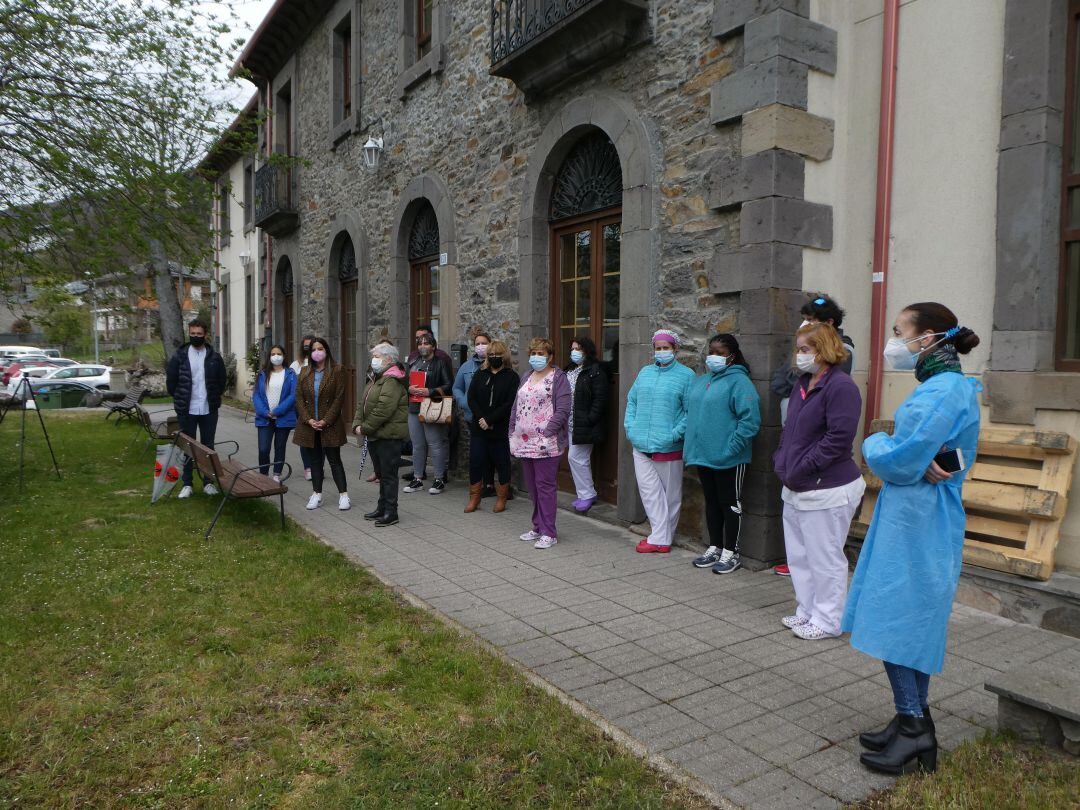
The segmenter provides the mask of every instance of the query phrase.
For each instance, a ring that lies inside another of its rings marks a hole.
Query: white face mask
[[[799,326],[797,330],[805,327],[811,324],[811,321],[807,320],[803,320]]]
[[[804,354],[801,353],[796,355],[796,365],[800,372],[814,374],[818,372],[821,368],[820,364],[816,362],[816,355]]]
[[[728,357],[716,355],[708,355],[705,359],[706,365],[710,372],[715,373],[723,370],[727,367],[729,359]]]
[[[908,344],[915,342],[927,337],[927,334],[904,340],[900,337],[893,337],[889,339],[883,352],[884,363],[887,369],[898,371],[909,371],[915,369],[919,355],[923,350],[919,347],[913,352],[908,348]]]
[[[374,356],[371,361],[371,367],[374,372],[379,373],[383,368],[384,363],[383,359],[379,356]]]
[[[276,367],[279,367],[283,365],[284,359],[283,355],[277,354],[273,354],[270,356],[271,364]]]

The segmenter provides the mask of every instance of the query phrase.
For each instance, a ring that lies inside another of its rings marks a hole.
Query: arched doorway
[[[599,498],[610,503],[617,503],[620,427],[617,415],[620,390],[619,359],[620,317],[620,271],[622,224],[622,172],[617,149],[605,133],[595,129],[587,132],[574,144],[558,169],[552,189],[549,226],[551,241],[550,315],[558,357],[563,363],[569,358],[570,346],[576,337],[588,337],[596,344],[600,362],[610,382],[610,404],[606,441],[593,452],[593,472]],[[560,486],[570,492],[574,488],[566,464],[560,474]]]
[[[430,323],[437,340],[441,338],[440,330],[441,310],[440,306],[439,259],[439,228],[436,214],[430,202],[425,200],[417,211],[409,234],[408,249],[409,266],[410,334],[419,324]]]
[[[296,344],[296,316],[294,290],[294,276],[289,257],[282,257],[278,265],[277,276],[277,287],[279,294],[280,308],[279,312],[280,340],[286,352],[286,358],[290,361],[295,356]]]
[[[357,354],[356,349],[357,327],[357,299],[359,280],[359,274],[354,246],[351,238],[345,233],[339,246],[336,272],[339,289],[339,299],[338,324],[340,328],[340,350],[338,361],[342,366],[347,376],[347,383],[344,411],[350,420],[356,406],[357,378]]]

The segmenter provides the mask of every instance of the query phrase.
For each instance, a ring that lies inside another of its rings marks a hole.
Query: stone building
[[[966,368],[983,379],[988,418],[1080,433],[1080,326],[1077,313],[1080,232],[1061,229],[1061,195],[1077,178],[1061,170],[1063,152],[1072,155],[1073,41],[1078,3],[1062,0],[655,0],[279,0],[236,61],[258,88],[263,152],[296,156],[293,165],[260,159],[253,181],[261,321],[276,338],[302,330],[327,334],[338,358],[355,371],[364,364],[367,347],[383,335],[408,346],[413,324],[431,319],[443,344],[461,343],[470,327],[482,325],[519,351],[536,334],[554,337],[561,362],[571,335],[588,334],[602,347],[620,407],[638,369],[650,359],[649,335],[660,325],[675,326],[687,339],[680,357],[697,368],[708,335],[725,330],[738,334],[763,399],[764,424],[746,489],[744,553],[762,562],[782,556],[779,489],[769,461],[779,433],[779,407],[766,382],[787,356],[807,291],[829,291],[848,309],[845,330],[856,340],[855,375],[875,403],[871,415],[889,415],[914,384],[910,375],[882,373],[879,348],[896,312],[909,301],[941,299],[984,338]],[[626,521],[641,518],[629,453],[614,410],[608,451],[598,464],[605,495]],[[1059,568],[1080,569],[1080,515],[1071,509],[1058,552]],[[683,532],[701,534],[695,485],[688,485]]]

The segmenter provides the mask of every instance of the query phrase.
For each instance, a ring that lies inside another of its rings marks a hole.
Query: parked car
[[[48,348],[43,350],[42,349],[42,353],[49,357],[54,358],[60,358],[61,354],[60,350],[55,348]]]
[[[0,346],[0,357],[17,357],[25,355],[43,355],[42,350],[36,347],[28,346]]]
[[[0,378],[6,385],[8,394],[14,394],[18,386],[24,375],[28,375],[32,378],[44,378],[50,373],[60,369],[50,366],[22,365],[21,363],[16,363],[9,367]]]
[[[96,388],[109,389],[111,368],[106,366],[90,364],[75,364],[73,365],[55,369],[45,376],[49,380],[68,379],[75,379]]]

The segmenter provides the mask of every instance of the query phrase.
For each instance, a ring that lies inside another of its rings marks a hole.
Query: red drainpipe
[[[893,169],[900,0],[885,0],[884,7],[877,171],[877,182],[872,277],[872,294],[870,336],[870,360],[864,431],[869,435],[871,422],[880,416],[882,402],[884,337],[887,320],[887,285],[891,224],[891,199],[893,179]]]
[[[265,287],[266,285],[264,328],[270,330],[272,321],[272,238],[270,234],[266,234]],[[273,154],[273,100],[271,82],[269,77],[266,81],[266,108],[267,112],[266,125],[266,153],[268,157]]]

